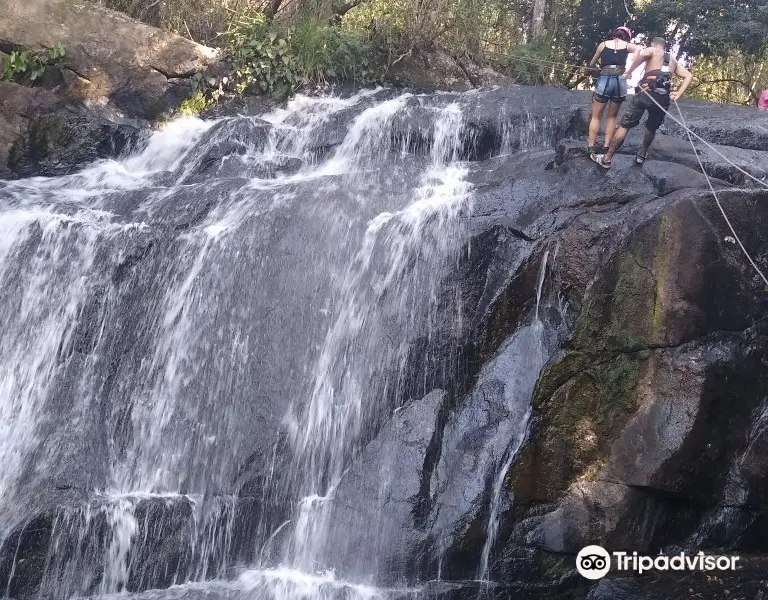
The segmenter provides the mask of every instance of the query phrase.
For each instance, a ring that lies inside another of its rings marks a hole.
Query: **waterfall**
[[[536,380],[546,361],[546,354],[543,341],[543,330],[544,326],[539,317],[541,297],[550,251],[546,250],[543,255],[536,288],[536,303],[533,321],[528,330],[525,329],[519,333],[521,347],[519,351],[530,359],[521,365],[525,372],[519,375],[527,379],[527,384],[516,391],[521,395],[509,399],[515,403],[529,406],[523,418],[518,421],[518,429],[513,438],[509,449],[493,485],[486,532],[486,537],[481,554],[479,576],[480,581],[488,581],[490,569],[489,562],[492,549],[498,532],[504,484],[508,472],[525,440],[530,418],[530,402]]]
[[[369,221],[359,249],[343,275],[336,316],[326,336],[313,373],[309,403],[300,416],[293,416],[297,410],[292,407],[295,486],[301,495],[294,519],[295,523],[282,563],[299,572],[313,572],[323,563],[331,501],[351,455],[358,449],[364,426],[379,421],[386,410],[384,390],[402,385],[398,379],[409,357],[409,343],[423,326],[418,321],[426,300],[428,309],[436,300],[443,271],[455,241],[458,216],[468,200],[469,187],[463,180],[466,169],[454,163],[460,147],[461,111],[452,103],[436,115],[431,159],[410,203],[399,211],[380,213]],[[401,106],[404,96],[370,108],[357,118],[344,142],[332,159],[353,174],[371,165],[371,152],[381,147],[391,120]],[[275,598],[291,598],[301,595],[290,582],[280,580],[285,589],[275,591]],[[387,334],[384,328],[395,326],[399,343],[383,346]],[[376,262],[373,254],[385,244],[385,260]],[[394,381],[387,375],[374,386],[378,373],[394,372]],[[351,591],[353,597],[365,598],[367,593]],[[435,245],[426,244],[424,238],[431,235]],[[413,265],[414,256],[419,256],[421,265]],[[383,314],[397,321],[383,321]]]
[[[344,99],[300,96],[270,114],[214,120],[182,119],[153,134],[141,152],[119,160],[104,160],[69,176],[0,182],[0,473],[0,537],[12,552],[5,597],[25,578],[33,578],[39,599],[120,596],[159,598],[216,596],[289,600],[417,598],[420,588],[404,581],[395,588],[378,585],[376,567],[364,572],[334,562],[330,530],[336,491],[355,460],[386,423],[426,385],[429,373],[412,372],[434,340],[463,328],[459,294],[445,287],[467,244],[466,218],[472,211],[472,167],[466,160],[465,117],[472,95],[423,96],[375,90]],[[538,287],[536,318],[507,341],[480,375],[480,382],[503,381],[506,407],[484,466],[497,469],[481,571],[484,579],[500,513],[503,481],[524,438],[532,386],[545,358],[538,307],[547,259],[545,255]],[[499,149],[508,152],[543,144],[553,124],[532,119],[522,128],[505,124]],[[35,531],[44,535],[39,573],[22,573]]]

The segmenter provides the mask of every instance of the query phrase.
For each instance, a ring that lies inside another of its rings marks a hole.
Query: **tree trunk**
[[[534,0],[532,30],[532,38],[535,39],[541,36],[544,32],[544,22],[547,5],[547,0]]]

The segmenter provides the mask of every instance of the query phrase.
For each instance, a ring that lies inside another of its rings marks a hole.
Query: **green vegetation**
[[[178,109],[178,113],[185,116],[196,116],[206,109],[211,107],[215,102],[202,91],[195,91],[192,95],[181,103]]]
[[[748,0],[741,2],[722,0],[652,0],[638,4],[637,26],[652,35],[662,35],[674,42],[679,57],[691,64],[696,78],[691,88],[691,95],[714,101],[755,104],[762,90],[768,86],[768,0]]]
[[[684,62],[693,68],[696,79],[690,90],[691,95],[718,101],[753,103],[768,83],[768,0],[457,0],[218,0],[99,0],[108,6],[205,44],[226,48],[238,72],[231,86],[240,90],[257,89],[282,97],[301,87],[335,79],[348,79],[359,83],[386,78],[392,67],[420,54],[439,50],[463,63],[493,68],[521,84],[553,84],[584,89],[592,83],[580,68],[616,25],[625,23],[646,38],[663,34]]]
[[[5,80],[10,80],[31,85],[37,82],[43,75],[47,67],[59,65],[65,56],[65,49],[60,43],[50,48],[41,50],[19,50],[13,51],[4,62],[0,79]]]
[[[291,51],[288,40],[270,27],[262,14],[239,22],[227,32],[229,58],[233,65],[236,89],[240,93],[246,91],[250,86],[255,85],[268,94],[278,96],[286,96],[297,89],[299,81],[295,57]]]
[[[500,64],[496,63],[497,68],[511,76],[515,82],[524,85],[538,85],[556,82],[566,85],[570,76],[570,72],[565,73],[554,65],[560,64],[565,58],[557,52],[557,48],[542,37],[529,43],[519,45],[511,49]]]
[[[242,93],[253,87],[272,96],[286,97],[300,88],[337,79],[342,79],[362,83],[369,82],[372,76],[370,61],[371,52],[367,40],[357,33],[316,21],[304,20],[291,27],[287,27],[268,22],[263,14],[255,14],[232,25],[226,34],[228,55],[234,69],[234,85],[237,92]]]
[[[327,25],[314,21],[304,20],[295,26],[290,37],[290,47],[295,58],[295,65],[301,82],[311,84],[320,83],[339,78],[360,83],[369,82],[373,76],[371,61],[372,51],[368,40],[361,32]]]

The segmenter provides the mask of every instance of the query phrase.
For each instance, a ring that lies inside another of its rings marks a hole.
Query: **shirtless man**
[[[610,168],[613,157],[622,146],[628,130],[638,125],[645,111],[649,111],[642,146],[636,157],[637,164],[641,164],[645,161],[649,148],[655,137],[656,132],[663,122],[671,101],[675,101],[681,97],[693,79],[693,74],[665,51],[666,43],[663,38],[654,38],[651,46],[637,53],[627,73],[632,73],[641,63],[646,63],[644,76],[640,83],[638,92],[634,95],[626,112],[623,116],[610,144],[608,151],[605,155],[592,155],[591,157],[597,164],[606,169]],[[671,80],[673,74],[684,79],[677,92],[671,92]],[[654,100],[664,109],[658,107]]]

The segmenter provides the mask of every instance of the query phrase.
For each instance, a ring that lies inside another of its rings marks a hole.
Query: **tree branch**
[[[690,89],[694,89],[702,85],[721,83],[736,83],[741,85],[750,90],[750,84],[742,80],[729,78],[721,78],[723,79],[703,80],[698,80]]]
[[[344,16],[348,12],[354,8],[371,0],[353,0],[350,2],[345,3],[337,2],[332,3],[332,12],[335,17],[340,18]]]
[[[280,7],[282,3],[282,0],[269,0],[269,1],[264,11],[265,19],[266,17],[267,22],[272,22]]]

